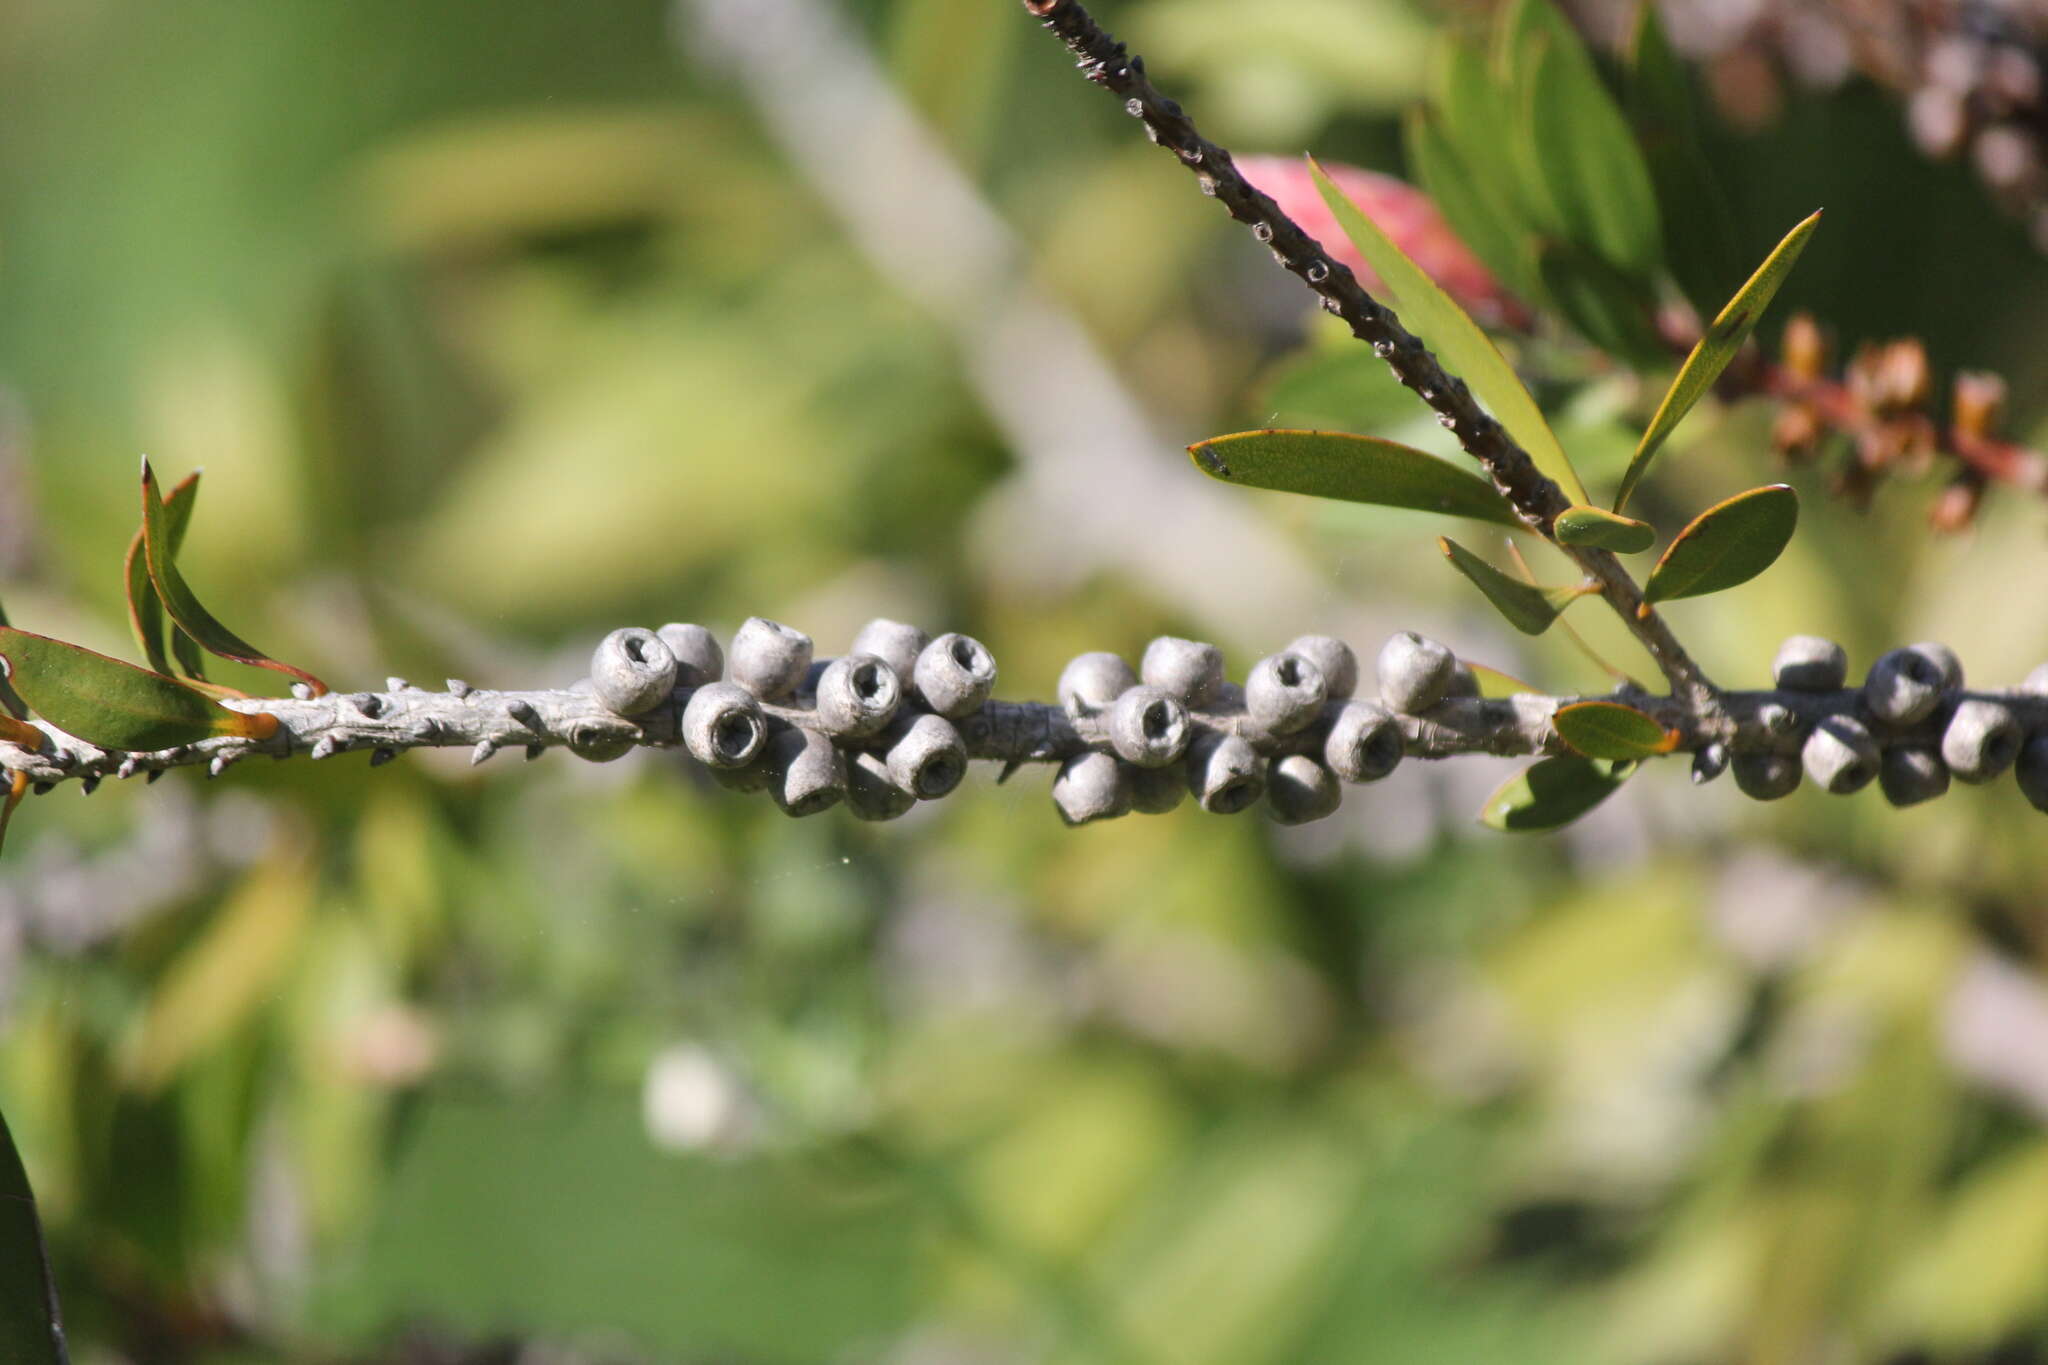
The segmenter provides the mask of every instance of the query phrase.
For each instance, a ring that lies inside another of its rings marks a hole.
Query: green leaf
[[[0,1115],[0,1358],[14,1365],[63,1365],[67,1357],[55,1287],[33,1191],[4,1117]],[[6,807],[10,812],[24,781],[18,781]],[[4,815],[0,815],[0,829],[4,829]]]
[[[1558,483],[1572,502],[1587,502],[1583,487],[1533,397],[1494,345],[1464,311],[1416,265],[1310,160],[1319,191],[1355,246],[1387,285],[1406,324],[1434,349],[1450,371],[1462,377],[1477,398],[1529,454],[1539,470]]]
[[[1535,34],[1517,83],[1535,154],[1551,194],[1563,212],[1568,238],[1625,274],[1646,275],[1660,265],[1662,232],[1651,176],[1622,111],[1601,80],[1583,44],[1567,27],[1561,40],[1547,31]]]
[[[1535,694],[1537,689],[1526,683],[1499,670],[1465,660],[1465,664],[1477,679],[1481,698],[1497,700],[1508,698],[1520,694]]]
[[[1663,228],[1666,266],[1701,318],[1711,313],[1740,281],[1744,264],[1735,251],[1742,236],[1701,145],[1696,100],[1686,66],[1671,47],[1655,3],[1646,0],[1640,5],[1628,53],[1627,107],[1655,189]]]
[[[1323,431],[1261,430],[1217,437],[1188,446],[1192,460],[1204,473],[1227,483],[1325,498],[1444,513],[1520,528],[1522,524],[1494,486],[1426,452],[1375,437]]]
[[[8,776],[8,788],[4,797],[0,797],[0,850],[4,850],[5,835],[13,814],[29,788],[30,784],[27,774],[20,770],[15,770]]]
[[[1553,538],[1560,545],[1589,547],[1621,553],[1638,553],[1649,548],[1656,538],[1654,528],[1644,522],[1615,514],[1592,505],[1576,505],[1558,514],[1553,521]]]
[[[0,705],[16,719],[25,719],[29,713],[25,704],[13,688],[10,680],[0,675]],[[6,627],[9,623],[3,606],[0,606],[0,628]]]
[[[1538,267],[1544,290],[1553,306],[1591,343],[1637,370],[1660,369],[1668,354],[1654,326],[1656,297],[1646,278],[1625,275],[1595,255],[1565,243],[1551,243],[1542,250]]]
[[[1488,799],[1481,811],[1481,823],[1508,832],[1539,832],[1560,828],[1585,815],[1620,787],[1634,771],[1638,764],[1567,755],[1545,758],[1505,781]]]
[[[1475,174],[1436,117],[1420,106],[1411,109],[1402,124],[1407,165],[1455,235],[1511,290],[1533,298],[1537,283],[1529,236],[1522,231],[1513,206],[1496,185]]]
[[[1572,601],[1595,589],[1590,585],[1563,587],[1540,587],[1509,576],[1448,538],[1439,537],[1439,546],[1455,567],[1476,585],[1508,622],[1524,634],[1542,634]]]
[[[1818,224],[1822,213],[1818,210],[1790,231],[1722,310],[1688,356],[1653,417],[1625,473],[1614,505],[1620,512],[1651,459],[1668,436],[1734,358],[1798,258]]]
[[[1448,140],[1475,181],[1502,204],[1505,222],[1521,236],[1554,235],[1562,229],[1561,212],[1551,203],[1527,141],[1502,133],[1517,126],[1510,86],[1497,78],[1484,53],[1471,44],[1452,38],[1442,46],[1437,75],[1437,105]],[[1524,276],[1533,283],[1533,271]]]
[[[273,716],[230,711],[192,685],[65,642],[8,627],[0,629],[0,656],[29,707],[59,730],[102,748],[147,753],[222,735],[268,738],[278,725]]]
[[[1565,743],[1584,757],[1615,760],[1639,759],[1670,753],[1680,740],[1677,731],[1665,729],[1648,715],[1632,707],[1609,701],[1587,701],[1561,707],[1554,716],[1554,726]]]
[[[1707,509],[1681,532],[1663,554],[1645,584],[1644,599],[1654,602],[1708,594],[1743,584],[1769,568],[1789,542],[1798,521],[1797,493],[1788,485],[1771,485],[1746,491]]]
[[[149,577],[143,528],[138,526],[129,546],[124,565],[131,629],[151,669],[167,675],[173,671],[164,651],[162,603]],[[195,504],[200,472],[196,470],[171,489],[164,497],[169,554],[173,561],[181,546]]]
[[[143,531],[149,576],[165,608],[177,626],[208,651],[232,661],[286,673],[311,685],[316,696],[329,690],[321,680],[306,671],[272,659],[228,630],[201,605],[176,569],[173,557],[175,551],[169,511],[160,497],[147,459],[142,464]]]

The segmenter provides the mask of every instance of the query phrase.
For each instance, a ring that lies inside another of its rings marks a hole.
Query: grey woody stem
[[[1067,45],[1088,78],[1122,99],[1127,112],[1143,123],[1150,139],[1175,153],[1197,179],[1204,193],[1214,197],[1292,272],[1385,361],[1402,384],[1415,392],[1485,471],[1527,525],[1544,535],[1569,501],[1497,421],[1478,404],[1463,381],[1445,371],[1425,345],[1403,327],[1394,313],[1360,286],[1350,268],[1337,261],[1238,171],[1228,150],[1202,137],[1179,104],[1160,93],[1149,81],[1142,60],[1105,32],[1076,0],[1023,0],[1024,6]],[[1673,690],[1703,710],[1713,707],[1716,689],[1643,596],[1637,584],[1611,552],[1562,546],[1656,662]]]

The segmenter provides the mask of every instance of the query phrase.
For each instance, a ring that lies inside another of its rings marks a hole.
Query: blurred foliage
[[[78,1361],[234,1365],[257,1361],[2028,1361],[2048,1358],[2048,1020],[2039,818],[2008,790],[1967,790],[1907,812],[1807,792],[1762,812],[1655,764],[1569,836],[1509,841],[1470,822],[1503,769],[1480,760],[1400,775],[1301,832],[1183,812],[1065,831],[1030,773],[883,827],[781,819],[659,759],[464,768],[423,755],[375,772],[345,759],[49,802],[16,829],[0,892],[0,1099],[46,1212]],[[659,4],[18,0],[1,10],[0,558],[16,623],[119,653],[136,453],[209,477],[180,563],[221,616],[331,679],[565,683],[612,625],[776,614],[834,646],[871,614],[971,631],[993,647],[1012,695],[1044,695],[1071,653],[1204,630],[1199,611],[1108,579],[1034,588],[989,574],[977,511],[1013,465],[940,327],[890,291]],[[866,41],[1144,400],[1189,438],[1252,425],[1334,426],[1446,451],[1445,435],[1006,5],[848,0]],[[1919,333],[1939,363],[2014,375],[2014,413],[2037,423],[2046,268],[1965,171],[1915,157],[1880,92],[1803,94],[1766,131],[1701,130],[1753,263],[1815,203],[1830,215],[1782,297],[1858,339]],[[1837,634],[1856,658],[1934,635],[2000,682],[2048,657],[2048,624],[2013,587],[2041,571],[2043,508],[2007,495],[1966,538],[1928,539],[1922,489],[1897,480],[1860,516],[1807,493],[1800,532],[1763,585],[1670,616],[1718,677],[1755,681],[1784,633]],[[1132,0],[1102,10],[1222,140],[1401,171],[1400,109],[1421,94],[1430,31],[1473,19],[1469,6]],[[1248,494],[1347,593],[1551,688],[1603,685],[1564,640],[1511,641],[1437,564],[1428,516]],[[1524,347],[1558,437],[1588,480],[1618,479],[1662,386],[1572,372],[1573,347],[1543,335]],[[1702,405],[1631,509],[1662,524],[1774,477],[1762,413]],[[160,830],[178,808],[181,873],[171,876]],[[1165,448],[1159,478],[1199,477]]]

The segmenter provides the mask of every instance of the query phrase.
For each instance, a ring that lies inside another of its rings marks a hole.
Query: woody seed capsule
[[[846,762],[846,805],[858,819],[877,822],[892,820],[907,814],[916,804],[916,797],[893,780],[884,761],[874,754],[862,752],[851,756]]]
[[[879,658],[868,654],[853,654],[830,661],[816,680],[815,713],[821,729],[831,735],[854,738],[866,737],[882,729],[895,714],[902,699],[902,687],[895,669]]]
[[[1332,636],[1316,634],[1298,636],[1284,651],[1305,656],[1313,662],[1323,674],[1328,697],[1332,699],[1348,698],[1355,693],[1358,681],[1358,662],[1355,654],[1345,642]]]
[[[962,780],[967,770],[967,755],[957,728],[943,717],[927,713],[918,715],[905,726],[900,722],[891,730],[895,737],[887,749],[885,764],[892,782],[921,799],[934,800],[949,794]]]
[[[1442,644],[1411,632],[1402,632],[1388,638],[1375,661],[1380,697],[1392,711],[1412,714],[1426,710],[1444,698],[1452,685],[1458,662],[1450,650]]]
[[[1695,785],[1704,785],[1719,777],[1729,765],[1729,755],[1726,746],[1718,742],[1706,745],[1695,753],[1691,769],[1691,778]]]
[[[2048,695],[2048,662],[2035,667],[2026,677],[2021,684],[2019,690],[2030,695]]]
[[[1978,697],[1959,702],[1945,729],[1941,745],[1941,756],[1956,779],[1973,784],[1988,782],[2002,774],[2017,759],[2024,736],[2012,711],[2002,704]]]
[[[1334,773],[1307,755],[1290,753],[1272,765],[1267,792],[1270,814],[1280,824],[1296,825],[1322,819],[1335,812],[1341,802],[1341,790]]]
[[[997,675],[996,664],[988,650],[978,641],[964,634],[948,633],[933,640],[919,653],[913,672],[914,688],[929,709],[946,717],[958,719],[979,709],[991,694]]]
[[[1223,662],[1220,650],[1212,644],[1173,637],[1157,637],[1148,644],[1140,665],[1140,677],[1146,684],[1160,688],[1192,708],[1201,708],[1211,700],[1223,679]]]
[[[1464,660],[1457,660],[1454,664],[1449,685],[1445,693],[1445,700],[1464,699],[1477,699],[1483,694],[1475,672]]]
[[[1373,702],[1347,701],[1332,706],[1330,728],[1323,747],[1324,762],[1345,782],[1364,783],[1380,780],[1393,771],[1404,755],[1404,740],[1397,721],[1388,711]]]
[[[784,624],[758,617],[749,617],[733,636],[729,660],[732,681],[761,700],[774,700],[790,695],[804,679],[812,662],[813,644],[810,637]]]
[[[1186,750],[1191,728],[1186,708],[1158,686],[1140,685],[1127,689],[1110,708],[1108,727],[1110,742],[1120,757],[1142,768],[1158,768],[1176,761]]]
[[[682,727],[686,746],[698,761],[713,769],[735,769],[747,766],[760,752],[766,737],[765,720],[756,699],[738,684],[719,682],[704,685],[692,692],[684,708]]]
[[[2038,810],[2048,814],[2048,732],[2040,732],[2031,736],[2023,746],[2015,764],[2015,775],[2023,796]]]
[[[1796,635],[1784,640],[1773,661],[1773,675],[1776,685],[1782,689],[1807,692],[1826,692],[1841,689],[1847,677],[1847,654],[1841,645],[1818,636]]]
[[[592,656],[590,674],[594,695],[605,708],[622,717],[642,714],[669,700],[677,675],[677,661],[669,649],[653,632],[635,626],[612,631],[600,642]]]
[[[1203,731],[1190,744],[1188,758],[1188,787],[1203,809],[1212,813],[1235,814],[1254,804],[1264,792],[1266,781],[1263,761],[1250,744],[1239,736]]]
[[[1288,651],[1261,659],[1252,669],[1245,682],[1246,712],[1252,723],[1268,734],[1281,735],[1300,730],[1320,715],[1328,694],[1327,683],[1320,668],[1307,656]]]
[[[1071,719],[1078,720],[1094,715],[1113,704],[1120,696],[1137,684],[1136,674],[1120,656],[1103,650],[1079,655],[1067,664],[1058,681],[1057,695],[1063,709]]]
[[[1052,795],[1064,821],[1071,826],[1123,816],[1131,809],[1131,793],[1126,769],[1111,755],[1097,751],[1088,751],[1069,758],[1061,767],[1053,782]]]
[[[1878,747],[1865,726],[1851,716],[1835,715],[1820,720],[1801,749],[1805,772],[1819,785],[1832,794],[1848,794],[1865,786],[1877,776],[1880,760]]]
[[[1760,801],[1776,800],[1789,795],[1798,788],[1802,779],[1802,771],[1800,761],[1786,754],[1749,752],[1735,755],[1730,766],[1738,788],[1747,796]]]
[[[657,635],[677,661],[676,686],[695,687],[721,679],[724,668],[724,654],[715,637],[703,626],[686,623],[669,623],[660,628]]]
[[[887,662],[903,680],[912,678],[918,656],[930,641],[926,632],[913,625],[884,618],[878,618],[867,623],[854,638],[848,653],[873,655]]]
[[[1188,794],[1188,781],[1184,762],[1177,762],[1161,768],[1127,767],[1126,774],[1130,787],[1133,811],[1146,814],[1165,814],[1177,808]]]
[[[1930,641],[1917,643],[1907,648],[1927,659],[1936,666],[1940,673],[1942,691],[1952,691],[1962,687],[1964,675],[1960,660],[1953,650],[1944,644]]]
[[[1901,808],[1940,797],[1949,790],[1951,775],[1939,756],[1930,749],[1902,746],[1886,750],[1881,759],[1879,783],[1886,800],[1892,805]]]
[[[1895,649],[1880,657],[1872,666],[1862,689],[1865,707],[1880,721],[1897,726],[1911,725],[1930,715],[1939,702],[1944,683],[1943,669],[1940,662],[1915,649]]]
[[[763,764],[772,776],[768,788],[777,805],[788,815],[796,818],[819,813],[840,802],[847,778],[843,758],[829,737],[813,730],[791,728],[780,731],[768,742]]]

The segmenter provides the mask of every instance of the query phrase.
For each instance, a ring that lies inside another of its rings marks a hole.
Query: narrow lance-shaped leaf
[[[1661,228],[1651,177],[1620,107],[1606,89],[1578,37],[1568,31],[1561,40],[1546,32],[1535,35],[1520,89],[1536,155],[1552,195],[1564,213],[1570,238],[1621,272],[1645,276],[1661,262]]]
[[[165,652],[162,603],[149,576],[144,527],[138,526],[125,557],[124,568],[131,629],[150,669],[169,675],[173,670]],[[196,500],[200,471],[195,471],[177,484],[164,496],[168,554],[174,560],[182,544]]]
[[[1700,145],[1696,102],[1686,67],[1670,43],[1654,0],[1641,0],[1628,52],[1627,109],[1655,187],[1663,229],[1666,266],[1680,289],[1702,318],[1718,307],[1741,278],[1745,262],[1737,257],[1733,244],[1740,239],[1734,217]]]
[[[1481,823],[1505,832],[1539,832],[1557,829],[1579,819],[1617,790],[1637,768],[1636,762],[1604,760],[1567,755],[1543,759],[1509,779],[1493,792],[1481,810]]]
[[[1530,685],[1502,671],[1464,659],[1465,664],[1477,681],[1481,698],[1493,700],[1505,699],[1521,694],[1535,694],[1537,690]]]
[[[1538,267],[1544,290],[1554,307],[1582,336],[1634,370],[1649,370],[1660,366],[1668,355],[1655,328],[1656,295],[1647,278],[1626,275],[1595,254],[1569,243],[1553,243],[1542,249]]]
[[[1510,288],[1526,297],[1535,297],[1534,259],[1527,233],[1521,228],[1519,217],[1501,189],[1476,173],[1445,131],[1440,120],[1424,107],[1415,107],[1404,117],[1403,130],[1407,164],[1452,231]]]
[[[1648,549],[1655,541],[1655,530],[1649,524],[1589,505],[1577,505],[1559,513],[1552,521],[1553,539],[1560,545],[1602,549],[1620,553],[1638,553]]]
[[[1439,537],[1439,546],[1455,567],[1476,585],[1507,621],[1517,629],[1531,635],[1543,633],[1571,601],[1596,589],[1587,584],[1564,587],[1541,587],[1511,577],[1450,539]]]
[[[1665,729],[1647,714],[1624,704],[1606,701],[1587,701],[1561,707],[1552,719],[1560,738],[1576,752],[1588,758],[1616,760],[1639,759],[1671,753],[1680,738],[1676,731]]]
[[[55,1287],[33,1191],[4,1117],[0,1115],[0,1357],[13,1365],[64,1365],[67,1355]],[[0,818],[0,833],[26,779],[18,772]]]
[[[1436,74],[1436,108],[1442,116],[1446,137],[1477,185],[1503,208],[1503,224],[1520,235],[1553,234],[1562,227],[1555,205],[1531,202],[1530,191],[1543,189],[1532,163],[1527,166],[1529,184],[1525,184],[1516,147],[1501,133],[1513,120],[1509,88],[1496,76],[1485,53],[1470,43],[1451,36],[1440,48]],[[1524,287],[1533,283],[1533,271],[1524,273]]]
[[[1510,365],[1472,319],[1412,261],[1311,161],[1312,170],[1318,189],[1356,247],[1392,292],[1401,317],[1469,388],[1532,459],[1539,471],[1558,483],[1572,502],[1588,501],[1581,483],[1537,404]]]
[[[1615,510],[1621,512],[1652,458],[1673,430],[1716,380],[1739,351],[1819,224],[1821,212],[1817,211],[1792,229],[1722,310],[1687,357],[1653,417],[1625,473],[1616,497]]]
[[[1443,513],[1519,528],[1521,524],[1494,486],[1423,451],[1375,437],[1335,432],[1292,430],[1261,430],[1217,437],[1188,447],[1192,460],[1205,474],[1227,483],[1317,497]]]
[[[323,681],[303,670],[273,659],[228,630],[199,603],[173,563],[167,510],[158,494],[153,474],[145,458],[142,468],[145,549],[150,577],[171,619],[206,650],[229,660],[285,673],[308,683],[318,695],[328,690]]]
[[[276,733],[276,717],[228,710],[189,684],[65,642],[11,628],[0,628],[0,654],[30,708],[56,728],[98,747],[147,753],[226,734],[261,739]]]
[[[1746,491],[1707,509],[1681,532],[1663,554],[1644,585],[1646,603],[1708,594],[1743,584],[1769,568],[1788,543],[1797,525],[1798,503],[1796,492],[1787,485],[1771,485]]]

